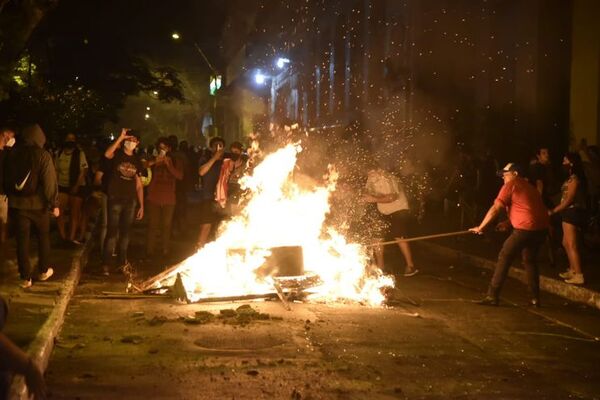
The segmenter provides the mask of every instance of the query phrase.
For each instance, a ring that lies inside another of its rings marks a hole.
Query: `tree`
[[[10,80],[12,71],[22,52],[31,36],[38,25],[51,9],[55,7],[59,0],[22,0],[18,1],[4,0],[0,0],[0,99],[4,99],[7,94],[8,85]]]

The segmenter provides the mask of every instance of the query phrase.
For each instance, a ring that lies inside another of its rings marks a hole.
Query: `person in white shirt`
[[[398,240],[408,237],[410,225],[410,212],[407,197],[402,187],[396,178],[390,173],[379,167],[373,167],[368,172],[368,177],[366,185],[366,190],[367,194],[363,197],[363,201],[370,203],[376,203],[378,210],[388,222],[391,236],[396,240],[406,262],[406,267],[404,276],[409,277],[417,274],[418,270],[415,268],[409,243]],[[379,268],[383,270],[384,264],[384,255],[382,246],[376,246],[374,249],[376,261]],[[381,240],[384,238],[375,238]]]

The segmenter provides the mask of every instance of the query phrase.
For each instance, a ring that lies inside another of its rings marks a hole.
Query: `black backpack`
[[[40,160],[42,149],[34,146],[24,146],[16,148],[10,149],[5,158],[3,167],[4,171],[4,190],[6,194],[18,196],[31,196],[37,193],[40,171]]]

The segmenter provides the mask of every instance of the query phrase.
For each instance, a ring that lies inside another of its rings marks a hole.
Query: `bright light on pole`
[[[259,71],[261,70],[257,71],[254,77],[256,83],[260,85],[262,85],[264,84],[266,80],[266,76]]]
[[[279,69],[283,69],[284,68],[286,64],[290,63],[290,59],[281,57],[277,59],[276,65]]]
[[[171,34],[171,38],[174,40],[179,40],[181,37],[179,33],[178,32],[174,32]]]

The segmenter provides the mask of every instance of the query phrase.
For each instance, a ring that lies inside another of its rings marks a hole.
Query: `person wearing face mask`
[[[17,250],[17,260],[21,280],[21,288],[26,289],[32,286],[34,281],[44,281],[49,279],[55,271],[50,265],[51,258],[50,239],[50,216],[58,217],[60,211],[58,207],[58,190],[57,179],[54,164],[51,156],[44,148],[46,141],[45,135],[39,124],[31,124],[24,128],[17,144],[6,156],[5,163],[11,167],[4,170],[4,187],[7,193],[10,214],[14,221]],[[37,265],[32,265],[31,258],[32,253],[30,247],[32,231],[38,240],[37,246],[38,260]]]
[[[6,127],[2,127],[0,130],[0,268],[2,268],[4,263],[4,247],[6,242],[8,221],[8,198],[4,192],[2,176],[4,175],[4,160],[7,153],[15,144],[15,132],[12,128]]]
[[[582,229],[587,225],[587,182],[580,155],[574,152],[569,152],[564,156],[562,165],[564,172],[567,177],[562,186],[562,194],[560,203],[548,212],[549,215],[557,214],[561,216],[563,233],[563,246],[567,254],[570,269],[558,275],[566,281],[566,283],[580,285],[585,282],[581,266],[581,260],[578,245]]]
[[[150,257],[154,256],[156,248],[156,240],[160,233],[161,240],[160,247],[163,256],[168,255],[170,248],[169,244],[174,211],[176,204],[176,187],[177,181],[183,179],[183,169],[178,159],[171,158],[171,143],[166,137],[160,137],[157,142],[158,155],[147,163],[152,170],[152,179],[148,187],[147,198],[148,231],[147,232],[147,256]]]
[[[505,209],[513,229],[511,233],[504,243],[500,251],[494,272],[486,296],[477,304],[489,306],[498,306],[500,292],[511,265],[520,252],[526,272],[531,297],[530,304],[535,307],[540,307],[539,292],[539,271],[537,267],[537,257],[539,249],[545,239],[549,225],[549,217],[541,195],[536,188],[520,175],[519,167],[513,163],[509,163],[497,174],[503,178],[504,183],[492,205],[479,226],[469,229],[474,233],[481,234],[488,225]]]
[[[111,161],[106,173],[108,177],[107,200],[108,223],[102,259],[104,275],[109,275],[112,255],[117,245],[118,236],[117,260],[120,267],[124,267],[128,265],[127,253],[129,241],[129,232],[135,216],[137,220],[142,220],[144,213],[144,204],[143,185],[141,179],[141,175],[143,168],[140,158],[135,154],[135,150],[139,143],[139,133],[123,128],[120,135],[107,149],[104,154],[106,158]],[[136,203],[140,205],[136,215]]]
[[[239,202],[242,195],[242,191],[240,185],[240,180],[244,175],[247,168],[247,156],[243,156],[243,148],[241,142],[233,142],[230,146],[230,152],[225,154],[221,168],[219,179],[215,191],[215,200],[221,206],[223,214],[229,217],[238,213],[239,209]]]
[[[55,165],[57,173],[59,188],[59,200],[60,216],[57,220],[58,230],[62,240],[77,244],[82,244],[75,239],[81,222],[81,213],[83,200],[85,196],[86,176],[88,169],[88,165],[85,153],[78,147],[75,134],[70,133],[65,136],[64,144],[55,157]],[[69,216],[70,224],[68,236],[66,230],[66,223],[65,219],[67,210],[69,210]]]

